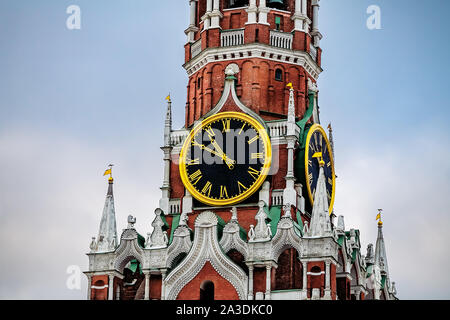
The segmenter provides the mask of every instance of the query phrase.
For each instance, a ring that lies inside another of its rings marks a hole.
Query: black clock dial
[[[320,168],[320,161],[324,160],[324,168],[325,182],[327,191],[328,201],[331,211],[333,206],[334,198],[335,179],[334,166],[332,152],[327,138],[323,130],[323,129],[313,129],[309,135],[306,156],[306,178],[311,202],[313,204],[318,181]]]
[[[193,137],[185,155],[186,176],[191,186],[200,194],[209,199],[216,200],[232,200],[241,196],[254,186],[261,177],[266,159],[266,153],[264,141],[260,136],[258,129],[248,122],[238,118],[229,117],[218,119],[201,128]]]

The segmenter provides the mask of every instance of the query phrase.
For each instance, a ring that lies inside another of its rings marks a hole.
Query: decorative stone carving
[[[240,227],[238,221],[237,212],[237,208],[233,207],[231,211],[232,215],[230,220],[225,226],[223,232],[222,238],[220,244],[222,248],[225,253],[233,249],[241,253],[246,260],[248,257],[248,247],[246,242],[241,238],[240,233]]]
[[[259,209],[257,215],[256,213],[255,219],[257,222],[256,226],[254,229],[254,236],[249,234],[250,240],[252,242],[259,242],[270,241],[271,237],[271,233],[270,230],[266,221],[268,219],[268,215],[266,213],[264,209],[265,204],[263,201],[259,201],[258,206],[259,204]]]
[[[156,216],[152,224],[153,228],[154,228],[150,238],[150,248],[152,249],[156,249],[163,248],[167,247],[168,241],[167,232],[162,229],[165,225],[161,217],[162,213],[163,214],[162,210],[158,208],[154,211]]]
[[[171,244],[168,249],[167,256],[167,263],[166,261],[167,268],[171,268],[174,261],[177,257],[184,253],[187,254],[190,250],[192,246],[191,235],[191,231],[186,224],[182,225],[180,224],[174,232],[173,239]]]
[[[185,285],[191,281],[201,270],[206,262],[210,262],[214,269],[235,288],[238,295],[241,300],[247,299],[247,288],[248,278],[244,271],[232,262],[224,253],[218,241],[217,234],[217,227],[218,221],[216,216],[213,212],[207,211],[199,215],[195,222],[195,233],[193,246],[188,255],[164,280],[165,296],[168,300],[174,300]]]

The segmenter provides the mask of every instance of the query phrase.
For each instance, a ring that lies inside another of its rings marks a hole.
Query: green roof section
[[[340,235],[338,238],[338,241],[337,241],[340,247],[342,247],[344,243],[345,236],[344,235]]]
[[[299,235],[301,238],[303,235],[303,223],[301,217],[301,212],[297,210],[296,214],[297,222],[294,221],[294,230],[298,236]]]
[[[174,235],[174,233],[176,229],[179,225],[181,214],[173,214],[172,216],[173,220],[172,221],[172,226],[169,241],[169,246],[172,243]]]
[[[276,235],[278,223],[281,218],[281,206],[274,206],[270,208],[270,211],[265,205],[264,209],[270,220],[271,226],[272,235],[274,236]]]

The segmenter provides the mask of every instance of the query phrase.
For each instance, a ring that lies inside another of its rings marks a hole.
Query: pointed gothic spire
[[[382,231],[383,227],[383,224],[380,220],[378,223],[378,234],[375,251],[375,264],[379,266],[381,271],[385,271],[387,275],[389,273],[387,259],[383,233]]]
[[[291,123],[295,123],[295,106],[294,91],[292,83],[290,83],[286,86],[289,88],[290,93],[289,97],[288,112],[288,122]]]
[[[115,212],[113,190],[113,185],[114,179],[112,178],[111,172],[108,173],[111,175],[108,180],[109,184],[106,198],[101,221],[95,250],[90,250],[97,252],[109,252],[114,251],[117,245],[117,232]]]
[[[334,163],[335,161],[335,157],[334,144],[333,131],[331,123],[328,125],[329,135],[329,140],[332,151],[333,157]]]
[[[164,135],[164,146],[170,146],[170,136],[172,129],[172,104],[170,96],[170,93],[166,99],[168,101],[167,104],[167,109],[165,122]]]
[[[271,240],[272,234],[270,224],[267,223],[268,216],[264,209],[265,204],[263,200],[258,202],[259,208],[258,212],[255,216],[255,220],[258,221],[255,228],[252,224],[249,233],[250,242],[262,242]]]
[[[316,190],[311,218],[308,237],[321,237],[332,236],[332,232],[329,211],[328,199],[327,194],[325,178],[323,166],[325,165],[323,159],[320,159],[320,166],[319,177]]]

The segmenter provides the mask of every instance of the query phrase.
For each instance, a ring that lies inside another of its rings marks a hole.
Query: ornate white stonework
[[[199,215],[196,220],[195,225],[196,229],[193,246],[187,257],[168,275],[164,282],[166,299],[171,300],[176,299],[179,293],[185,285],[191,281],[202,269],[206,262],[210,262],[214,269],[235,288],[240,299],[247,299],[247,283],[248,279],[247,275],[224,254],[217,237],[217,227],[218,221],[216,215],[212,212],[208,211]]]

